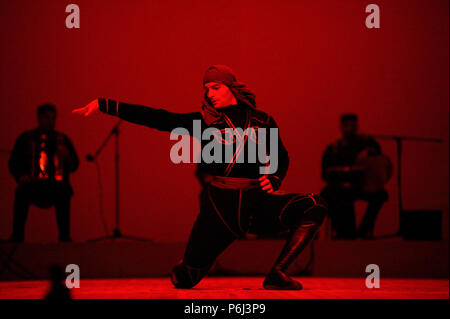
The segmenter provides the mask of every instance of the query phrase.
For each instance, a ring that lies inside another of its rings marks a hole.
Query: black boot
[[[182,261],[181,261],[173,268],[171,276],[171,280],[175,288],[184,289],[188,289],[192,288],[200,282],[202,278],[206,275],[210,268],[211,268],[212,264],[202,268],[197,268],[191,267]]]
[[[302,224],[292,231],[291,232],[281,253],[268,275],[266,277],[263,283],[263,288],[271,290],[302,290],[302,284],[296,281],[285,274],[288,267],[304,249],[313,238],[321,224],[313,221],[309,221]]]
[[[301,283],[289,277],[285,273],[278,269],[272,268],[268,275],[266,277],[263,283],[263,287],[268,290],[300,290],[304,288]]]

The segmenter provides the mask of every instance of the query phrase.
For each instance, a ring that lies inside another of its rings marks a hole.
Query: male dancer
[[[278,152],[278,170],[272,174],[260,174],[259,163],[240,162],[236,160],[240,152],[247,154],[249,139],[256,139],[252,134],[242,136],[238,135],[229,139],[219,139],[224,144],[234,144],[235,153],[231,162],[211,163],[199,162],[196,173],[203,187],[200,196],[200,210],[190,235],[183,259],[173,269],[171,279],[176,288],[192,288],[205,276],[217,257],[236,239],[245,237],[246,233],[259,234],[271,234],[289,231],[287,241],[275,263],[262,284],[265,289],[301,290],[303,285],[284,274],[288,267],[314,237],[326,214],[327,208],[318,194],[284,193],[278,190],[287,171],[289,162],[288,152],[278,136],[278,149],[269,152]],[[180,127],[187,129],[193,136],[193,120],[201,120],[201,128],[215,127],[223,132],[228,128],[240,128],[244,131],[248,128],[266,128],[268,137],[266,141],[270,140],[270,128],[278,128],[273,117],[262,111],[256,109],[255,96],[244,84],[238,81],[230,68],[223,65],[214,65],[207,69],[203,79],[204,93],[201,112],[181,113],[173,113],[166,110],[124,103],[109,99],[100,98],[72,112],[87,116],[97,109],[130,122],[169,132]],[[206,141],[200,141],[203,147]]]

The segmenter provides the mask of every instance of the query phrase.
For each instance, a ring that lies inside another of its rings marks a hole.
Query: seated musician
[[[343,137],[326,148],[322,158],[322,177],[327,184],[322,193],[329,206],[329,215],[331,219],[333,238],[338,239],[354,239],[358,238],[372,239],[376,218],[384,202],[388,200],[388,195],[383,186],[392,175],[392,165],[388,158],[381,153],[381,147],[372,137],[358,133],[358,120],[356,114],[342,114],[340,126]],[[354,206],[355,200],[363,200],[368,202],[366,211],[358,230],[356,228]]]

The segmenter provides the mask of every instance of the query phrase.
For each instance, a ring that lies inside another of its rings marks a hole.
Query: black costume
[[[65,134],[55,131],[44,132],[38,129],[34,129],[21,134],[16,141],[9,162],[9,170],[18,183],[15,193],[14,208],[13,231],[10,241],[23,241],[25,225],[30,204],[33,204],[41,208],[48,208],[55,205],[56,215],[60,241],[70,241],[70,199],[73,193],[69,180],[69,173],[73,172],[78,168],[79,162],[76,152],[70,140]],[[69,155],[66,159],[58,156],[57,148],[62,144],[69,150]],[[28,182],[20,182],[24,176],[30,177]]]
[[[200,212],[193,227],[183,258],[173,271],[171,279],[177,288],[190,288],[196,285],[207,272],[221,252],[236,239],[244,237],[246,233],[260,234],[274,234],[290,230],[288,241],[274,268],[283,272],[313,237],[326,215],[326,207],[318,194],[303,194],[278,192],[268,193],[261,189],[258,178],[263,175],[259,173],[260,163],[245,163],[210,163],[200,162],[197,167],[196,174],[203,186],[200,196]],[[229,83],[230,88],[238,87],[240,91],[235,93],[238,103],[220,109],[220,113],[214,114],[214,110],[210,108],[202,112],[174,113],[161,109],[129,104],[111,100],[99,99],[100,110],[111,115],[115,115],[130,122],[169,132],[178,127],[186,128],[192,136],[193,120],[200,120],[202,131],[208,127],[215,127],[223,132],[227,128],[239,127],[244,130],[248,127],[259,128],[277,128],[274,119],[266,113],[256,109],[248,104],[249,100],[242,96],[242,91],[249,98],[249,92],[233,80],[234,86]],[[278,138],[278,152],[278,171],[268,177],[275,189],[279,188],[288,168],[289,156],[280,138]],[[273,283],[277,284],[276,289],[280,289],[279,282],[285,279],[284,274],[276,271],[272,275],[267,277],[264,286],[270,289]],[[247,155],[247,136],[229,140],[226,136],[220,141],[224,144],[231,142],[235,145],[245,143],[242,152]],[[286,284],[286,289],[301,289],[298,283],[294,288]],[[208,141],[201,141],[203,147]],[[269,140],[270,130],[267,131]],[[248,138],[256,138],[250,135]]]
[[[360,153],[364,150],[370,149],[369,156],[376,156],[381,154],[381,147],[372,137],[364,135],[356,135],[352,138],[347,140],[340,139],[326,148],[322,158],[322,178],[328,183],[321,194],[327,202],[329,207],[329,214],[332,223],[333,237],[341,239],[354,239],[358,236],[364,238],[371,238],[373,234],[376,218],[383,204],[388,198],[388,194],[384,189],[372,192],[365,191],[362,186],[364,178],[364,172],[356,170],[346,171],[340,172],[336,171],[332,172],[326,171],[331,167],[352,167]],[[366,212],[357,232],[356,225],[354,207],[354,201],[360,199],[368,202]]]

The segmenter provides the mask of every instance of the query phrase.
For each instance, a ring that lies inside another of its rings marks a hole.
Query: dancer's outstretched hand
[[[99,108],[98,99],[95,99],[85,106],[83,107],[72,110],[73,115],[74,114],[78,114],[86,117],[90,115],[94,112]]]
[[[268,193],[272,193],[274,190],[272,185],[270,181],[266,175],[265,175],[261,177],[260,176],[259,180],[261,188]]]

